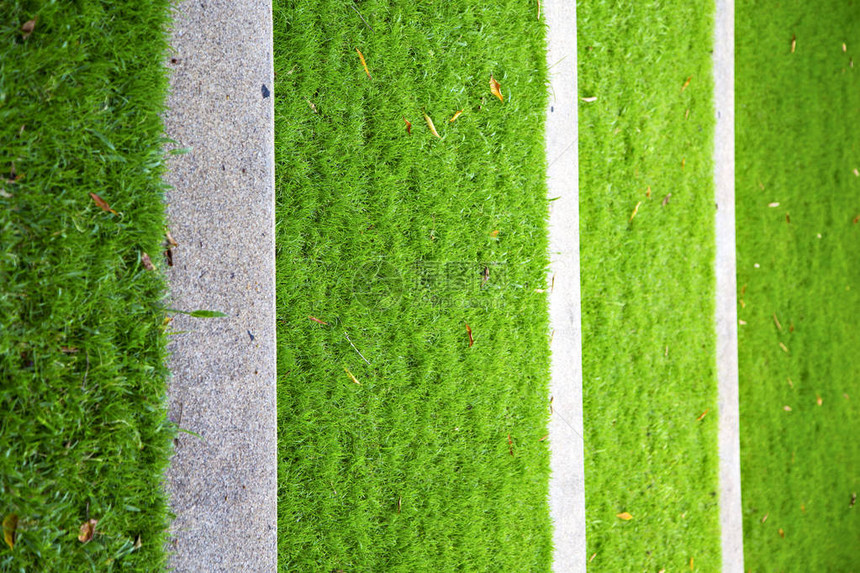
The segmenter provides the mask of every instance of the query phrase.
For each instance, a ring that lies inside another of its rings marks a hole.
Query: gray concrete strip
[[[550,507],[554,528],[554,547],[553,571],[560,573],[585,571],[586,565],[581,348],[581,323],[579,249],[578,158],[578,128],[576,3],[566,0],[548,0],[542,5],[548,28],[548,48],[547,57],[550,79],[550,106],[547,111],[546,142],[548,169],[548,196],[556,199],[551,202],[549,223],[552,284],[549,296],[552,337],[551,389],[553,410],[549,426],[551,456]]]
[[[173,71],[165,121],[166,135],[192,151],[171,159],[166,181],[174,187],[168,194],[170,229],[179,246],[173,249],[174,266],[169,269],[170,307],[183,310],[206,309],[227,312],[228,318],[194,318],[177,313],[171,327],[186,333],[172,335],[170,366],[173,374],[169,389],[171,420],[202,437],[180,434],[167,476],[172,509],[176,516],[171,547],[173,568],[179,572],[275,571],[277,567],[277,492],[274,255],[274,157],[272,30],[271,2],[263,0],[183,0],[176,6],[169,66]]]
[[[734,188],[735,184],[734,53],[734,0],[716,0],[714,57],[714,94],[716,118],[714,159],[715,163],[716,216],[716,309],[719,428],[721,548],[724,573],[742,573],[744,569],[743,548],[739,428],[738,370],[738,342],[735,216]]]

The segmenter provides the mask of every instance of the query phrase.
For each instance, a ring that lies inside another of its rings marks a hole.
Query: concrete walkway
[[[171,327],[187,333],[172,336],[170,367],[173,373],[169,389],[171,419],[182,428],[200,435],[179,434],[167,477],[172,509],[175,514],[172,564],[177,572],[204,572],[275,571],[277,566],[276,519],[277,479],[276,435],[274,253],[274,186],[272,24],[270,2],[262,0],[186,0],[178,3],[174,21],[171,88],[165,120],[167,135],[191,152],[172,158],[166,180],[175,188],[168,194],[170,231],[180,246],[173,249],[174,266],[168,272],[172,308],[184,310],[205,309],[226,312],[230,317],[207,319],[176,315]]]
[[[560,573],[584,571],[586,564],[582,389],[579,250],[577,57],[576,30],[576,3],[565,0],[548,0],[543,6],[548,27],[548,47],[547,58],[550,76],[550,106],[548,110],[546,128],[546,144],[548,168],[548,197],[557,199],[551,202],[549,223],[552,287],[549,296],[552,337],[551,391],[553,412],[549,425],[551,457],[550,506],[554,529],[554,555],[553,570]]]
[[[716,0],[714,59],[714,95],[716,118],[715,139],[716,245],[716,309],[719,430],[721,539],[723,572],[740,573],[744,572],[742,521],[739,430],[738,370],[738,339],[736,271],[735,208],[734,188],[735,184],[734,77],[734,0]]]

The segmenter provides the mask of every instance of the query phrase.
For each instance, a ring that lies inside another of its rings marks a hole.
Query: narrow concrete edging
[[[738,370],[738,330],[736,299],[737,285],[736,272],[735,200],[734,196],[735,178],[734,71],[734,0],[716,0],[714,66],[714,95],[716,119],[714,157],[715,166],[716,220],[716,309],[719,430],[718,441],[719,449],[720,508],[722,563],[724,573],[744,573],[743,548],[739,429]]]
[[[166,179],[173,188],[168,194],[168,218],[171,233],[180,245],[173,249],[174,266],[169,269],[170,307],[187,311],[201,309],[227,312],[228,318],[197,318],[175,314],[169,364],[173,374],[168,391],[172,421],[200,437],[180,433],[166,478],[172,512],[176,513],[170,546],[172,567],[178,572],[276,571],[277,565],[277,462],[274,257],[274,130],[271,2],[264,0],[183,0],[175,7],[172,31],[171,90],[164,119],[166,135],[190,152],[171,158]]]
[[[546,136],[548,197],[556,199],[550,203],[549,227],[552,283],[549,295],[552,352],[551,375],[552,414],[549,425],[551,457],[551,475],[549,487],[550,511],[554,526],[554,544],[553,571],[560,573],[585,571],[586,566],[582,388],[578,178],[578,127],[576,3],[563,0],[548,0],[543,7],[547,25],[547,56],[550,84],[550,106],[547,111]]]

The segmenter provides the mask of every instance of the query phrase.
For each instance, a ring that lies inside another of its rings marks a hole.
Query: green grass
[[[852,494],[860,493],[860,418],[857,358],[860,345],[860,268],[856,254],[860,251],[860,179],[854,172],[860,165],[860,14],[852,2],[754,2],[747,0],[736,4],[737,210],[739,318],[747,323],[739,326],[741,444],[745,563],[751,571],[860,571],[860,506],[850,507]]]
[[[0,518],[19,517],[14,548],[0,541],[0,571],[151,571],[164,563],[168,514],[161,482],[173,436],[165,414],[165,337],[162,331],[164,282],[159,273],[144,270],[140,253],[149,252],[155,265],[162,265],[163,207],[161,112],[167,83],[162,63],[168,0],[109,2],[82,0],[73,3],[5,0],[0,21],[0,405]],[[98,520],[93,540],[85,544],[78,540],[80,526],[89,519]],[[29,39],[22,39],[21,25],[38,16],[36,27]],[[118,214],[102,211],[88,194],[99,194]]]
[[[548,419],[548,318],[545,294],[547,254],[545,166],[543,128],[547,100],[543,23],[536,19],[536,4],[521,1],[361,1],[275,1],[279,470],[279,566],[282,571],[549,571],[551,556],[551,528],[548,509],[548,445],[544,438]],[[490,94],[491,73],[502,84],[503,103]],[[432,118],[442,138],[433,137],[423,118],[422,109]],[[356,49],[364,53],[372,80],[363,71]],[[466,324],[471,327],[475,345],[470,347]],[[465,110],[455,123],[448,122],[457,110]]]
[[[696,570],[714,571],[720,568],[714,309],[714,234],[712,62],[713,5],[705,0],[652,3],[630,0],[619,2],[578,2],[579,96],[598,99],[580,104],[579,133],[583,359],[583,399],[585,433],[586,537],[590,571],[689,570],[691,558]],[[628,511],[634,518],[625,522],[615,515]],[[629,219],[641,201],[636,217]]]

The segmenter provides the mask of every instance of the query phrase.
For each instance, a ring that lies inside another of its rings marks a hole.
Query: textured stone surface
[[[553,397],[553,413],[549,424],[551,456],[550,506],[554,527],[554,572],[584,571],[586,566],[582,391],[580,278],[579,255],[577,46],[576,41],[576,4],[566,0],[550,0],[542,4],[548,27],[548,61],[551,86],[546,128],[546,142],[548,169],[548,196],[559,198],[551,202],[549,226],[552,282],[553,286],[549,295],[552,336],[551,393]]]
[[[735,202],[734,195],[735,175],[734,146],[734,0],[716,0],[714,60],[714,96],[716,117],[715,140],[716,240],[716,296],[717,360],[719,423],[721,545],[722,549],[723,571],[730,573],[743,573],[743,547],[739,433],[738,373],[738,344],[736,295]]]
[[[276,571],[277,559],[276,528],[277,471],[276,432],[274,253],[274,186],[271,3],[260,0],[186,0],[177,4],[168,65],[173,71],[165,121],[167,135],[190,152],[171,158],[167,181],[175,188],[168,194],[170,230],[180,245],[173,252],[174,266],[168,271],[172,308],[218,310],[230,315],[226,318],[205,319],[176,315],[172,330],[186,332],[172,336],[170,365],[173,375],[169,390],[171,419],[200,437],[180,433],[167,478],[175,519],[172,564],[178,572]]]

